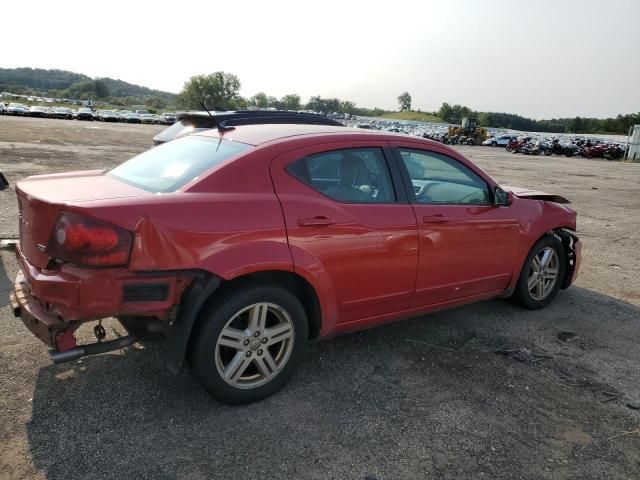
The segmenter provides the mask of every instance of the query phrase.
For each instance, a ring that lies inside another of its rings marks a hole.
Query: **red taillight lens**
[[[119,266],[128,264],[132,241],[132,236],[129,231],[97,220],[66,212],[59,216],[48,244],[47,253],[53,258],[81,265],[94,266]]]

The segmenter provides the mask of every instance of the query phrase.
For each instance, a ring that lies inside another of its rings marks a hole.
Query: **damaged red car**
[[[10,299],[15,313],[34,334],[49,346],[54,363],[124,347],[145,338],[164,340],[167,366],[176,372],[186,359],[206,389],[224,403],[247,403],[271,395],[284,385],[300,362],[307,342],[449,307],[497,297],[509,297],[529,309],[543,308],[574,281],[579,270],[581,245],[576,236],[576,215],[564,197],[500,185],[453,149],[428,140],[379,132],[318,125],[250,125],[207,130],[151,149],[112,169],[30,177],[16,184],[20,216],[20,241],[16,252],[20,270]],[[110,341],[97,324],[96,343],[78,346],[74,334],[80,324],[116,316],[130,334]]]

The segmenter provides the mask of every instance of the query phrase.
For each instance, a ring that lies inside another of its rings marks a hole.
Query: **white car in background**
[[[498,146],[506,146],[512,140],[516,140],[518,136],[512,135],[501,135],[499,136],[494,136],[490,137],[484,141],[483,141],[482,145],[495,147]]]

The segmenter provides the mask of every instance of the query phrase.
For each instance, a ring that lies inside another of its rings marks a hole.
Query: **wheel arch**
[[[300,301],[306,313],[309,324],[309,338],[314,339],[319,336],[322,324],[322,314],[319,297],[315,289],[307,279],[300,275],[294,272],[286,270],[261,270],[234,277],[233,279],[222,281],[219,288],[211,294],[207,301],[214,301],[224,295],[225,291],[253,284],[274,285],[282,287],[293,293]]]
[[[563,246],[565,253],[565,273],[562,282],[562,288],[565,289],[570,285],[573,272],[574,265],[571,263],[575,257],[573,246],[577,240],[574,227],[569,225],[554,227],[547,229],[535,236],[531,236],[529,240],[522,250],[518,263],[518,268],[514,273],[513,278],[508,290],[509,293],[513,292],[522,271],[525,262],[532,248],[543,238],[549,236],[554,236],[558,238]]]
[[[205,305],[224,297],[225,293],[234,288],[241,288],[246,285],[257,284],[278,285],[291,291],[300,301],[305,311],[309,324],[309,339],[316,339],[320,334],[322,323],[322,314],[319,298],[313,286],[303,277],[293,272],[284,270],[264,270],[241,275],[228,280],[206,271],[201,271],[196,274],[192,282],[183,295],[181,305],[175,320],[171,325],[167,333],[165,356],[165,362],[170,371],[177,373],[183,363],[193,336],[193,332],[197,330],[199,315]]]

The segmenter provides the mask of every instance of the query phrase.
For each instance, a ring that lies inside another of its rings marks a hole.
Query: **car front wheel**
[[[546,307],[553,300],[561,286],[565,271],[565,252],[561,242],[555,235],[548,235],[539,240],[532,248],[524,264],[513,298],[524,307],[530,309],[538,309]]]
[[[275,393],[284,386],[300,362],[305,349],[308,335],[308,325],[305,312],[299,300],[288,290],[274,286],[245,286],[220,295],[221,300],[213,302],[205,308],[200,317],[199,327],[196,331],[190,354],[190,363],[194,372],[209,393],[221,402],[232,404],[244,404],[263,399]]]

